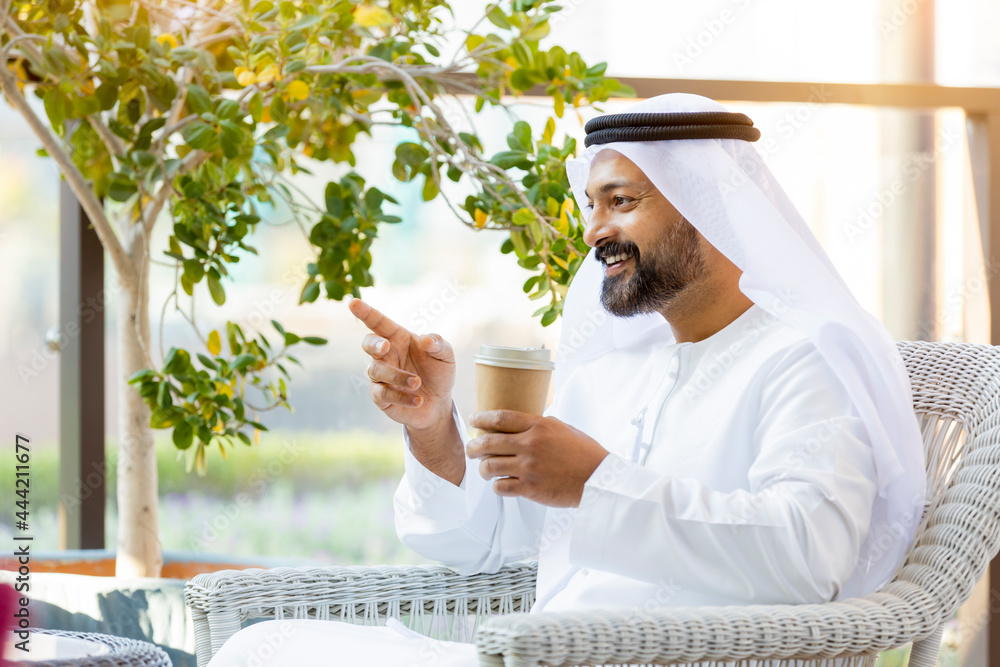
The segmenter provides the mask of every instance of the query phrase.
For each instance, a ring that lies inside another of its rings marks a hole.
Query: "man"
[[[508,562],[538,556],[537,611],[668,606],[819,602],[872,592],[889,580],[917,527],[923,506],[924,464],[905,371],[888,333],[856,302],[749,142],[759,136],[747,119],[697,95],[664,95],[588,126],[588,150],[566,165],[573,191],[587,218],[585,241],[594,249],[577,274],[567,296],[553,402],[543,418],[505,410],[472,414],[470,424],[488,433],[470,440],[451,399],[456,363],[451,347],[440,336],[410,333],[359,299],[348,307],[371,331],[361,344],[370,357],[371,398],[386,415],[404,426],[406,472],[395,497],[398,534],[413,550],[468,573],[496,570]]]

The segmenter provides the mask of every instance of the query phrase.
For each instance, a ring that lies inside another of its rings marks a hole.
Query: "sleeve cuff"
[[[641,496],[648,488],[660,478],[660,474],[643,466],[628,460],[614,453],[609,453],[594,471],[585,483],[583,497],[580,506],[580,510],[584,510],[584,500],[589,495],[593,498],[603,492],[620,493],[636,498]]]
[[[476,480],[482,481],[476,470],[470,467],[468,458],[466,461],[466,471],[461,483],[457,486],[443,479],[425,467],[412,453],[409,438],[404,427],[403,431],[404,445],[404,469],[403,486],[408,488],[409,494],[402,493],[396,494],[414,511],[431,516],[453,514],[456,507],[464,507],[470,502],[469,491],[481,491]],[[464,446],[470,439],[463,421],[453,402],[452,413]]]

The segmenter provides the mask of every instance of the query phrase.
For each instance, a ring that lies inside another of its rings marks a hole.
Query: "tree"
[[[190,464],[203,471],[207,446],[251,445],[262,429],[259,413],[287,404],[286,381],[293,346],[326,342],[285,331],[276,320],[271,338],[233,323],[204,334],[190,317],[204,349],[196,352],[171,347],[157,364],[151,336],[148,273],[152,257],[175,266],[176,284],[168,300],[180,312],[206,293],[216,305],[225,303],[228,266],[257,253],[248,240],[270,205],[284,201],[307,232],[316,257],[309,265],[299,300],[341,299],[371,284],[371,247],[380,226],[401,220],[382,209],[395,201],[352,171],[326,186],[324,202],[309,202],[290,178],[308,169],[309,159],[355,165],[355,139],[382,124],[412,128],[412,139],[396,146],[392,174],[401,181],[423,180],[423,200],[444,196],[462,225],[508,234],[500,249],[531,272],[523,291],[545,303],[537,313],[545,326],[559,317],[567,285],[586,252],[579,213],[573,209],[563,163],[576,149],[572,138],[556,147],[554,117],[537,133],[524,121],[515,122],[506,151],[487,157],[476,133],[462,130],[459,97],[474,98],[477,113],[487,106],[507,108],[509,97],[537,87],[551,100],[553,114],[631,92],[604,76],[605,64],[589,67],[578,54],[539,46],[558,7],[553,0],[507,0],[489,5],[454,57],[441,56],[440,47],[456,29],[445,25],[451,9],[445,0],[321,0],[316,2],[195,0],[0,0],[0,89],[8,103],[20,112],[87,212],[121,287],[118,316],[120,366],[118,487],[119,527],[117,574],[128,576],[158,576],[162,560],[157,534],[157,477],[151,428],[170,428],[175,446],[188,451]],[[471,182],[474,193],[457,203],[441,191],[445,180]],[[156,223],[173,224],[167,249],[150,248],[151,233]]]

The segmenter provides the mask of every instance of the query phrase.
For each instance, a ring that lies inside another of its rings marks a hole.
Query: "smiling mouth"
[[[623,252],[612,255],[608,255],[600,258],[606,269],[614,269],[618,268],[634,256],[632,253],[626,252]]]

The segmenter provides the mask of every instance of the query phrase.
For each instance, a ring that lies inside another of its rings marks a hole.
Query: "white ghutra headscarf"
[[[743,272],[739,285],[742,292],[764,310],[807,336],[847,389],[871,439],[878,489],[869,532],[862,546],[856,571],[841,591],[839,598],[858,596],[878,589],[892,577],[915,533],[923,513],[925,494],[925,465],[921,437],[913,408],[909,380],[895,344],[882,324],[861,307],[802,218],[750,142],[732,139],[696,139],[663,141],[615,142],[592,146],[566,164],[571,187],[581,205],[592,160],[599,151],[610,148],[629,158],[692,225]],[[607,315],[599,301],[603,271],[590,252],[575,276],[566,298],[555,384],[557,393],[580,364],[627,345],[673,343],[672,329],[658,312],[624,319]],[[707,98],[689,94],[667,94],[633,104],[626,112],[688,112],[727,111],[723,106]]]

